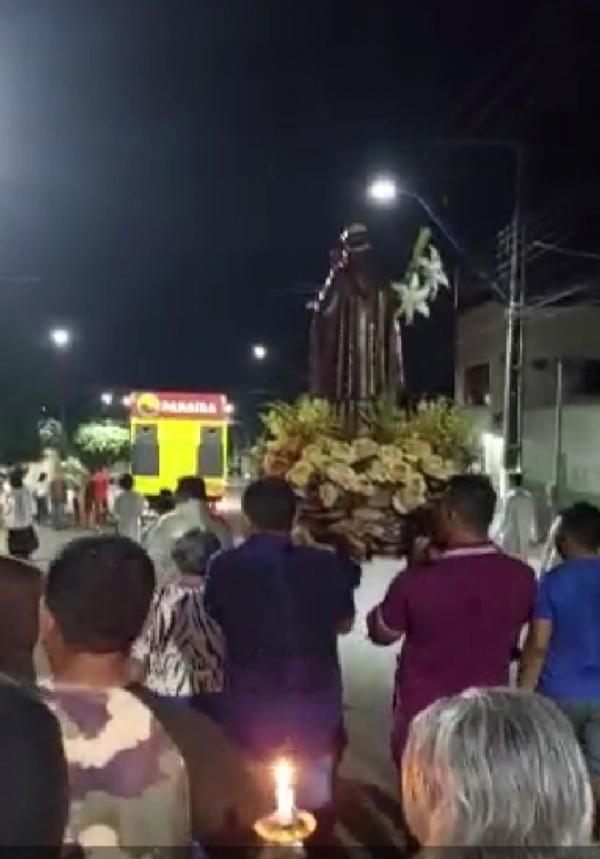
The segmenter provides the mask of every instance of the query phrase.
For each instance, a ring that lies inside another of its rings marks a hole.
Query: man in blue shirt
[[[243,499],[243,511],[249,536],[243,546],[218,554],[210,565],[205,592],[205,606],[222,628],[226,642],[226,662],[225,725],[231,735],[255,761],[270,761],[282,751],[297,755],[305,774],[310,773],[313,789],[305,807],[325,805],[330,799],[336,743],[342,724],[342,684],[336,636],[351,630],[355,613],[353,590],[357,583],[355,566],[338,553],[293,545],[291,538],[297,503],[292,487],[283,479],[266,478],[249,485]]]
[[[588,764],[598,798],[600,798],[600,556],[600,510],[582,501],[562,512],[556,538],[557,548],[564,562],[544,576],[540,583],[536,606],[521,664],[520,685],[527,689],[538,691],[557,702],[571,718]]]

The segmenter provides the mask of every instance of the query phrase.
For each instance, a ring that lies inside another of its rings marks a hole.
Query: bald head
[[[16,559],[0,555],[0,671],[17,680],[32,682],[35,678],[33,654],[39,636],[39,607],[42,584],[41,573],[36,567]]]

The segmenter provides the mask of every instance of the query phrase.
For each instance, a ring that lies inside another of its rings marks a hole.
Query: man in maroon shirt
[[[439,698],[456,694],[469,687],[506,685],[509,680],[509,666],[523,626],[530,620],[535,594],[535,577],[532,569],[521,562],[504,554],[487,536],[494,512],[496,495],[487,476],[461,475],[451,479],[436,509],[435,540],[441,550],[437,558],[410,567],[396,576],[381,604],[367,616],[370,639],[381,646],[404,640],[397,667],[394,692],[392,748],[394,760],[399,768],[409,723],[416,714]]]

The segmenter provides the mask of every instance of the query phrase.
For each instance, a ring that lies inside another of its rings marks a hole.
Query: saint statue
[[[398,314],[398,301],[391,285],[378,277],[373,263],[371,247],[366,227],[357,224],[347,228],[341,235],[340,245],[331,252],[331,267],[325,284],[312,306],[310,341],[310,386],[312,396],[326,399],[337,405],[344,420],[356,426],[359,420],[361,407],[382,396],[396,397],[404,382],[401,335]]]

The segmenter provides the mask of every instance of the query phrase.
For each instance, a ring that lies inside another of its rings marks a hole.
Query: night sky
[[[0,312],[21,342],[39,345],[53,322],[72,324],[78,339],[69,358],[73,390],[97,391],[109,387],[225,390],[235,396],[250,390],[290,392],[305,385],[306,301],[326,272],[329,250],[345,223],[358,219],[369,224],[385,270],[399,276],[422,216],[405,200],[396,211],[370,212],[362,199],[365,182],[377,169],[389,169],[430,198],[474,251],[511,217],[511,153],[500,151],[451,151],[434,143],[444,137],[519,136],[529,143],[529,199],[542,207],[562,190],[597,185],[596,82],[592,86],[598,31],[594,1],[520,0],[498,4],[441,0],[101,0],[0,0],[0,271],[39,278],[33,283],[0,282]],[[451,377],[452,307],[449,299],[408,335],[410,384],[419,389],[445,389]],[[263,341],[273,350],[269,365],[257,366],[248,359],[251,342]],[[450,272],[459,262],[440,241]]]

